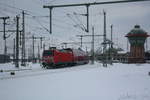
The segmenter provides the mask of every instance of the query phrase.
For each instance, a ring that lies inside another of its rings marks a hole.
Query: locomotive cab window
[[[49,50],[46,50],[43,52],[43,56],[53,56],[54,52],[53,54],[53,51]]]

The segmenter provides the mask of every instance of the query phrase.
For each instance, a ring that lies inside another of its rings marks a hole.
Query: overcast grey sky
[[[79,38],[76,37],[76,35],[83,34],[81,35],[87,34],[91,34],[91,27],[94,26],[95,28],[95,34],[103,34],[103,9],[106,11],[107,15],[107,38],[110,38],[110,26],[112,23],[114,27],[113,32],[113,39],[116,45],[126,50],[127,39],[124,36],[133,28],[135,24],[139,24],[144,30],[150,34],[150,1],[133,3],[116,4],[106,5],[102,5],[90,6],[90,32],[88,33],[83,32],[80,27],[73,27],[77,24],[81,23],[85,25],[86,25],[86,18],[83,16],[77,15],[80,14],[84,14],[86,10],[85,7],[79,7],[59,8],[53,9],[53,32],[51,36],[46,30],[46,28],[49,29],[49,17],[37,17],[39,16],[48,16],[49,14],[49,10],[45,8],[43,8],[43,5],[60,4],[78,3],[93,2],[110,1],[114,1],[112,0],[0,0],[0,16],[9,16],[12,18],[7,22],[13,24],[7,26],[7,29],[15,29],[15,25],[13,20],[16,15],[20,15],[21,17],[21,9],[26,10],[27,15],[26,16],[26,36],[32,36],[33,34],[37,36],[45,36],[46,38],[45,42],[47,45],[54,46],[55,43],[58,47],[61,42],[66,42],[71,41],[69,42],[78,41],[79,43]],[[7,43],[9,47],[11,51],[13,47],[13,38],[15,37],[15,33],[8,38],[8,39]],[[96,37],[96,49],[99,48],[102,41],[102,37]],[[3,33],[0,33],[0,45],[3,45]],[[83,42],[91,41],[91,38],[83,38]],[[0,20],[0,30],[2,30],[3,24],[2,20]],[[27,42],[28,46],[29,47],[32,41],[28,40]],[[1,46],[0,51],[0,53],[3,53],[3,46]],[[150,39],[148,39],[148,46],[150,50]],[[79,45],[69,45],[72,47],[79,47]],[[86,46],[90,49],[90,45],[85,45],[83,48],[84,50]],[[74,15],[74,13],[79,13],[76,15]],[[71,14],[68,17],[67,14]],[[11,33],[7,33],[8,35]],[[38,41],[35,42],[38,43]]]

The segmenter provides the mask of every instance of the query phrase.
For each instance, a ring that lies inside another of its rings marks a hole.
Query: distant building
[[[142,29],[141,29],[139,25],[135,25],[135,26],[126,36],[128,39],[130,43],[130,52],[128,58],[128,63],[145,63],[145,51],[144,44],[147,37],[148,37],[150,36],[146,33],[148,32],[146,32]]]
[[[0,54],[0,63],[6,63],[11,61],[10,56],[8,55]]]

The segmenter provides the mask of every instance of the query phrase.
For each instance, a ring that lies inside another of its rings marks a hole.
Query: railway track
[[[15,73],[15,75],[11,75],[9,74],[5,76],[0,77],[0,80],[14,79],[19,78],[32,77],[39,76],[43,75],[56,74],[67,72],[75,71],[84,70],[96,68],[99,68],[95,66],[89,66],[89,64],[85,64],[87,65],[81,65],[72,67],[68,67],[57,69],[42,69],[44,68],[38,69],[33,69],[21,71],[13,70]]]
[[[31,69],[15,69],[13,70],[0,70],[0,72],[7,72],[18,71],[22,71],[29,70],[33,70]]]

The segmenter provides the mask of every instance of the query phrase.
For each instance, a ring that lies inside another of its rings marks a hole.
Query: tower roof
[[[127,34],[146,34],[146,33],[142,28],[141,30],[140,25],[135,25],[134,28]]]
[[[126,35],[126,37],[135,36],[137,36],[148,37],[147,32],[140,28],[140,25],[135,25],[133,29]]]

